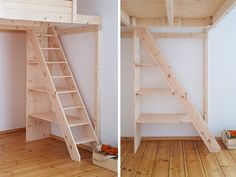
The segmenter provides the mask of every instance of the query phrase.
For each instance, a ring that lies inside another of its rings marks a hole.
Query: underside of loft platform
[[[121,24],[125,26],[131,26],[135,24],[138,27],[158,27],[162,26],[197,27],[208,28],[217,24],[221,21],[223,17],[233,9],[236,5],[236,1],[234,0],[180,0],[154,0],[150,1],[144,0],[121,0]]]

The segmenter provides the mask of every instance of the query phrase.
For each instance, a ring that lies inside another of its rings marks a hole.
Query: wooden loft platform
[[[0,29],[9,29],[24,30],[30,28],[34,28],[41,27],[46,24],[47,25],[55,26],[61,24],[94,25],[101,25],[101,16],[94,16],[84,15],[78,14],[77,7],[77,0],[43,0],[39,1],[35,0],[2,0],[0,3]]]
[[[236,1],[234,0],[180,0],[121,0],[121,8],[122,6],[121,15],[121,25],[126,26],[149,27],[171,26],[190,27],[197,27],[208,28],[215,25],[231,10],[236,6]]]

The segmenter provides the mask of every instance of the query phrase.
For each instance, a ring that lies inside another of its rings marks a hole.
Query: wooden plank
[[[152,33],[154,37],[154,38],[161,39],[205,39],[207,35],[204,33],[163,33],[155,32],[157,33]],[[122,38],[132,38],[132,32],[122,32],[121,35]]]
[[[210,18],[176,18],[175,16],[173,26],[190,27],[209,27],[212,23]],[[148,18],[137,18],[136,21],[137,27],[155,27],[168,26],[168,19],[166,18],[156,18],[152,19]]]
[[[158,144],[157,148],[157,152],[154,165],[153,167],[153,171],[152,176],[159,177],[169,177],[170,158],[170,141],[159,141]]]
[[[130,17],[121,7],[121,18],[120,16],[121,20],[121,23],[124,25],[128,26],[132,23],[130,21]]]
[[[137,33],[133,33],[133,45],[134,63],[134,100],[134,152],[136,152],[140,143],[141,139],[141,125],[136,123],[136,121],[138,118],[140,114],[141,106],[140,107],[141,103],[140,96],[136,95],[136,93],[140,88],[141,83],[140,82],[141,77],[141,72],[139,67],[135,67],[135,63],[140,62],[141,58],[140,57],[141,53],[140,49],[141,47],[141,43],[140,38],[135,34]]]
[[[236,7],[236,1],[234,0],[225,0],[221,7],[219,8],[213,16],[212,20],[213,26],[214,27],[227,15],[230,11]]]
[[[155,161],[157,148],[157,142],[153,141],[149,141],[146,143],[146,147],[141,159],[141,160],[137,173],[136,177],[144,177],[142,176],[148,177],[152,177],[153,166]]]
[[[200,158],[203,164],[204,170],[206,174],[207,177],[224,177],[224,175],[222,169],[220,167],[218,162],[213,153],[210,153],[206,146],[205,145],[202,141],[197,141],[196,143]]]
[[[92,25],[100,25],[102,24],[102,20],[101,16],[84,15],[81,15],[79,14],[74,22],[75,23],[81,24]]]
[[[76,0],[72,0],[72,23],[76,21],[77,16],[78,12],[78,8],[77,10],[78,6],[78,1]]]
[[[171,141],[170,159],[170,163],[169,174],[170,177],[185,177],[184,159],[183,153],[182,142],[180,141]]]
[[[225,176],[226,177],[234,177],[236,173],[236,164],[228,150],[227,150],[221,141],[219,141],[219,143],[221,147],[221,151],[215,154],[217,160],[220,165],[220,166],[222,169]]]
[[[174,9],[173,11],[174,7],[173,0],[165,0],[166,9],[168,18],[168,22],[171,27],[174,23]]]
[[[177,80],[172,70],[169,66],[167,62],[167,59],[162,55],[160,50],[157,47],[154,39],[152,35],[148,32],[144,30],[139,30],[139,33],[143,42],[145,47],[155,63],[158,65],[163,76],[169,84],[172,90],[175,90],[175,95],[183,107],[194,127],[202,138],[210,151],[213,152],[218,152],[220,151],[220,147],[215,139],[211,134],[208,128],[206,123],[204,121],[201,114],[199,113],[192,102],[188,96],[188,94],[183,88]]]
[[[152,123],[150,124],[159,123],[189,123],[192,122],[188,119],[186,114],[160,114],[162,113],[157,114],[145,113],[147,114],[142,113],[138,118],[136,122],[138,124],[143,124]]]
[[[136,153],[134,155],[134,152],[130,151],[130,152],[127,157],[125,162],[123,164],[121,168],[121,176],[130,177],[132,177],[136,175],[139,165],[141,161],[141,158],[145,150],[146,146],[146,142],[141,142],[139,147]]]
[[[203,69],[204,67],[204,71],[203,76],[204,74],[203,83],[203,100],[204,98],[203,103],[203,117],[206,122],[208,122],[208,34],[206,34],[206,38],[204,40],[204,62],[203,62],[204,64]]]
[[[133,146],[133,141],[121,141],[121,149],[120,147],[121,155],[121,163],[120,161],[121,166],[122,166],[126,159],[128,155],[132,150]]]
[[[58,28],[56,29],[57,35],[61,36],[62,35],[76,34],[81,33],[96,32],[99,30],[100,30],[100,26],[94,25],[87,25],[85,26],[80,26],[68,28]]]
[[[184,153],[186,169],[186,176],[193,176],[202,177],[206,177],[204,170],[198,155],[197,152],[196,146],[194,142],[192,141],[185,141],[184,143],[183,141]]]

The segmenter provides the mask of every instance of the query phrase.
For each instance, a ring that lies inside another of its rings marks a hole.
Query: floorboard
[[[0,177],[81,177],[115,177],[118,175],[115,173],[110,171],[92,164],[91,159],[92,153],[83,149],[80,149],[82,160],[80,163],[71,160],[65,144],[66,143],[51,138],[30,142],[25,143],[25,132],[18,132],[15,133],[0,135]]]
[[[227,150],[219,140],[219,143],[222,149],[219,153],[210,153],[205,145],[203,141],[198,140],[194,141],[188,140],[184,141],[172,140],[148,140],[142,141],[138,149],[136,154],[133,153],[133,140],[125,140],[121,142],[121,154],[122,158],[121,169],[121,177],[236,177],[236,150]]]

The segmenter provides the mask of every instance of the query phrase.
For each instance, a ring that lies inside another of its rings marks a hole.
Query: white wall
[[[8,130],[12,129],[25,127],[25,89],[26,85],[25,72],[25,34],[19,33],[0,33],[0,131]]]
[[[81,0],[78,2],[79,12],[77,12],[81,14],[98,15],[102,15],[102,38],[101,61],[101,125],[102,133],[101,131],[102,142],[111,144],[116,145],[118,144],[118,83],[118,23],[118,1],[102,0]]]
[[[214,133],[215,135],[219,136],[222,129],[236,129],[236,92],[235,93],[236,87],[236,38],[236,9],[234,9],[217,27],[210,32],[209,39],[209,124],[210,128]]]
[[[214,29],[209,33],[209,91],[209,127],[215,136],[220,136],[221,131],[225,128],[230,129],[235,129],[236,127],[235,121],[236,115],[236,111],[235,107],[236,103],[236,81],[234,77],[236,74],[236,55],[235,50],[236,32],[236,8]],[[202,112],[203,87],[202,83],[203,59],[203,43],[199,40],[168,40],[164,39],[159,41],[159,44],[163,52],[169,59],[169,63],[173,68],[177,76],[177,78],[187,90],[192,98],[198,109]],[[121,89],[122,93],[121,104],[121,136],[133,136],[133,79],[132,56],[132,39],[122,39],[121,44],[121,70],[122,85]],[[197,135],[196,132],[191,125],[163,125],[147,125],[143,126],[143,136],[193,136]],[[165,99],[161,96],[146,96],[143,100],[142,109],[143,112],[157,112],[173,111],[178,112],[180,108],[172,102],[170,104],[171,98]],[[142,76],[142,85],[147,87],[158,86],[157,81],[162,88],[166,86],[159,77],[157,71],[143,71]],[[159,29],[159,31],[166,32],[176,31],[180,32],[184,30],[181,29]]]

